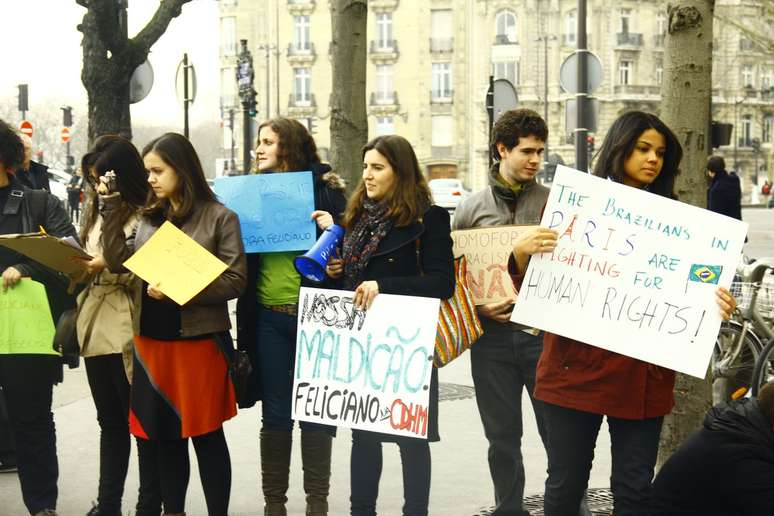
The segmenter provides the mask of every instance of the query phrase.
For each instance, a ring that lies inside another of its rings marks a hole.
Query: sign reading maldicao
[[[357,310],[353,303],[354,292],[302,287],[299,300],[297,345],[292,404],[293,419],[426,439],[428,430],[428,401],[440,301],[438,299],[379,294],[368,311]]]
[[[704,377],[721,321],[714,292],[720,286],[729,287],[740,258],[748,224],[712,212],[560,166],[557,171],[541,224],[558,232],[558,244],[553,252],[535,255],[531,258],[511,320],[700,378]]]

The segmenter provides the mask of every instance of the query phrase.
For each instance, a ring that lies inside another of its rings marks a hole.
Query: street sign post
[[[20,132],[21,132],[31,138],[33,134],[33,126],[31,122],[27,120],[23,120],[20,125]]]

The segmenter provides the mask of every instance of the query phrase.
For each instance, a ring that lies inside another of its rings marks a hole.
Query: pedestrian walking
[[[56,515],[58,467],[55,426],[51,410],[53,386],[63,378],[61,357],[45,354],[0,354],[0,387],[5,395],[8,417],[16,445],[16,458],[23,499],[30,514],[37,516]],[[59,200],[47,192],[29,189],[15,177],[14,172],[21,169],[24,158],[24,146],[16,131],[0,119],[0,234],[39,232],[41,227],[52,236],[77,238],[77,234]],[[75,301],[67,292],[68,278],[4,247],[0,247],[0,266],[3,290],[15,288],[24,276],[45,285],[53,322],[57,321],[62,312],[75,306]]]
[[[663,418],[673,407],[674,371],[547,332],[544,339],[544,349],[538,364],[534,396],[544,402],[548,437],[548,474],[544,498],[545,516],[572,516],[576,514],[589,478],[596,440],[603,418],[607,418],[611,439],[612,465],[611,483],[615,516],[648,515],[650,489]],[[662,121],[652,114],[634,111],[622,115],[612,124],[602,145],[594,171],[594,175],[674,200],[674,184],[683,151],[675,135]],[[521,235],[515,244],[514,251],[518,272],[523,274],[532,254],[554,251],[557,243],[557,231],[539,227]],[[715,297],[724,319],[728,319],[735,308],[735,300],[726,289],[719,288]]]
[[[361,309],[368,309],[377,295],[381,293],[448,299],[454,294],[455,282],[449,215],[447,211],[432,204],[432,196],[411,144],[400,135],[379,136],[366,144],[363,150],[363,176],[349,201],[344,219],[346,230],[341,258],[328,261],[327,274],[340,279],[345,290],[354,290],[354,304]],[[360,430],[352,430],[351,471],[351,516],[375,516],[379,482],[382,469],[382,443],[389,442],[398,444],[402,465],[404,501],[402,516],[428,516],[431,472],[430,442],[440,441],[438,422],[438,371],[433,367],[429,392],[427,440]]]
[[[132,315],[134,300],[140,296],[143,282],[130,272],[115,274],[107,270],[101,240],[103,229],[109,225],[117,231],[122,231],[126,238],[131,237],[137,225],[140,211],[145,204],[149,190],[146,171],[139,153],[130,141],[118,136],[106,135],[98,138],[88,153],[83,156],[80,170],[84,170],[91,185],[90,198],[81,231],[81,238],[86,252],[94,258],[81,264],[89,274],[88,284],[78,297],[77,335],[100,428],[99,481],[97,503],[86,516],[121,516],[121,504],[130,456],[129,407],[133,343]],[[157,469],[142,453],[139,457],[140,484],[136,516],[158,516],[161,511],[161,494]],[[99,213],[98,188],[108,193],[100,181],[109,171],[114,175],[115,189],[119,194],[118,206],[111,214],[115,219],[108,220]]]
[[[546,436],[542,402],[533,397],[536,366],[542,350],[542,336],[532,329],[509,322],[515,299],[505,299],[499,302],[477,306],[484,333],[471,349],[471,368],[477,405],[486,437],[489,443],[488,454],[489,469],[494,488],[495,504],[493,515],[525,516],[529,513],[522,507],[525,481],[525,476],[521,444],[523,431],[522,412],[522,392],[526,390],[532,403],[539,434],[545,446]],[[536,112],[526,109],[508,110],[498,118],[492,130],[490,151],[494,159],[489,176],[490,186],[461,201],[455,213],[452,229],[459,230],[480,227],[539,224],[550,189],[537,183],[535,178],[540,166],[548,134],[546,123]]]
[[[68,199],[68,213],[71,219],[75,223],[80,223],[80,207],[83,195],[83,180],[82,167],[78,167],[70,179],[66,188]]]
[[[301,285],[313,285],[295,270],[293,261],[299,252],[248,254],[248,286],[237,306],[238,346],[248,352],[254,368],[251,380],[252,398],[262,400],[260,440],[262,488],[267,516],[285,516],[292,444],[291,400],[297,329],[298,296]],[[300,122],[287,118],[275,118],[261,124],[256,149],[256,170],[261,174],[301,171],[312,171],[314,186],[314,203],[318,224],[326,227],[339,219],[345,208],[344,183],[327,164],[321,163],[314,139]],[[332,441],[335,427],[300,421],[302,460],[306,498],[306,515],[311,516],[325,516],[328,511]]]
[[[122,198],[120,192],[104,196],[103,218],[110,223],[103,228],[102,241],[105,262],[112,273],[125,273],[122,263],[146,243],[164,222],[169,221],[228,266],[214,281],[184,306],[172,302],[156,286],[143,283],[138,304],[133,311],[135,332],[129,419],[130,432],[139,439],[140,455],[145,454],[157,466],[165,514],[183,515],[190,471],[188,437],[193,441],[209,516],[225,516],[228,512],[231,483],[231,464],[222,424],[236,414],[235,394],[223,353],[230,342],[227,301],[240,295],[245,287],[246,267],[238,217],[216,200],[206,181],[199,158],[190,142],[183,135],[168,133],[148,143],[142,154],[152,192],[141,214],[134,233],[128,238],[118,221]],[[108,183],[103,175],[101,182]]]
[[[720,156],[710,156],[707,162],[707,174],[711,181],[710,185],[707,192],[707,208],[711,211],[725,215],[734,218],[738,220],[742,220],[741,208],[741,189],[738,177],[731,177],[725,169],[725,160]]]

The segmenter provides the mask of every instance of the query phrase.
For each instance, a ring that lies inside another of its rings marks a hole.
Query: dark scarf
[[[363,212],[349,233],[345,236],[342,255],[344,263],[344,286],[346,290],[354,290],[360,282],[371,256],[377,248],[380,242],[393,226],[393,220],[385,217],[389,207],[366,198],[363,202]]]
[[[490,184],[495,194],[502,199],[511,204],[515,204],[522,193],[533,187],[537,183],[533,180],[525,183],[517,183],[513,185],[509,184],[499,173],[500,162],[494,162],[490,170]]]

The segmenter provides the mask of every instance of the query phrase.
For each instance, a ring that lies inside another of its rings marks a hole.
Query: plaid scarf
[[[342,256],[344,263],[344,286],[346,290],[354,290],[360,282],[371,257],[384,237],[393,228],[393,220],[385,217],[388,210],[387,206],[365,198],[363,202],[364,211],[344,240]]]

